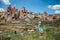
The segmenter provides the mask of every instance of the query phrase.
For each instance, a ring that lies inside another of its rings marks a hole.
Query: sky
[[[36,13],[40,13],[38,12],[42,13],[46,11],[48,14],[57,14],[58,13],[59,15],[60,11],[60,1],[59,3],[60,0],[0,0],[0,11],[2,8],[3,11],[7,9],[8,5],[14,6],[15,4],[16,6],[19,10],[24,6],[25,7],[27,11],[31,11]]]

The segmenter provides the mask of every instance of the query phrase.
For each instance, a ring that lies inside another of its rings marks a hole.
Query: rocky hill
[[[19,11],[16,7],[17,6],[12,7],[10,4],[5,12],[1,12],[2,14],[0,16],[0,24],[6,23],[4,24],[9,23],[38,23],[38,21],[43,21],[41,22],[45,21],[49,22],[47,21],[52,21],[60,18],[60,15],[59,17],[60,13],[59,15],[50,15],[46,12],[45,12],[41,14],[39,13],[29,12],[24,8],[26,7],[22,7]]]

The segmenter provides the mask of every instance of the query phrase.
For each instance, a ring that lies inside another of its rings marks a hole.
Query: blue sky
[[[32,11],[36,13],[41,12],[39,13],[43,13],[45,11],[49,13],[50,14],[60,13],[60,4],[59,0],[2,0],[4,1],[0,0],[0,8],[2,8],[6,10],[9,4],[13,5],[12,6],[16,5],[16,6],[20,11],[21,7],[25,6],[23,7],[25,7],[27,11]],[[58,7],[59,10],[57,10]],[[54,9],[55,8],[57,9]]]

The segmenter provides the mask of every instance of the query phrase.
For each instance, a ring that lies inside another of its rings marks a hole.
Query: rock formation
[[[56,20],[57,17],[52,16],[54,15],[50,15],[46,12],[45,12],[42,14],[38,13],[36,14],[33,12],[29,12],[24,8],[26,7],[22,7],[21,10],[18,10],[15,5],[13,8],[10,4],[7,9],[8,10],[4,12],[0,18],[2,19],[0,20],[2,23],[2,20],[5,20],[5,22],[9,23],[7,22],[12,23],[14,21],[19,20],[17,21],[21,22],[25,23],[23,22],[30,23],[38,23],[38,21],[50,21],[54,20],[54,17]]]

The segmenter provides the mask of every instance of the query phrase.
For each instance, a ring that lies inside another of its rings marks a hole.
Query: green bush
[[[54,37],[55,40],[60,40],[60,33],[55,33],[53,37]]]

